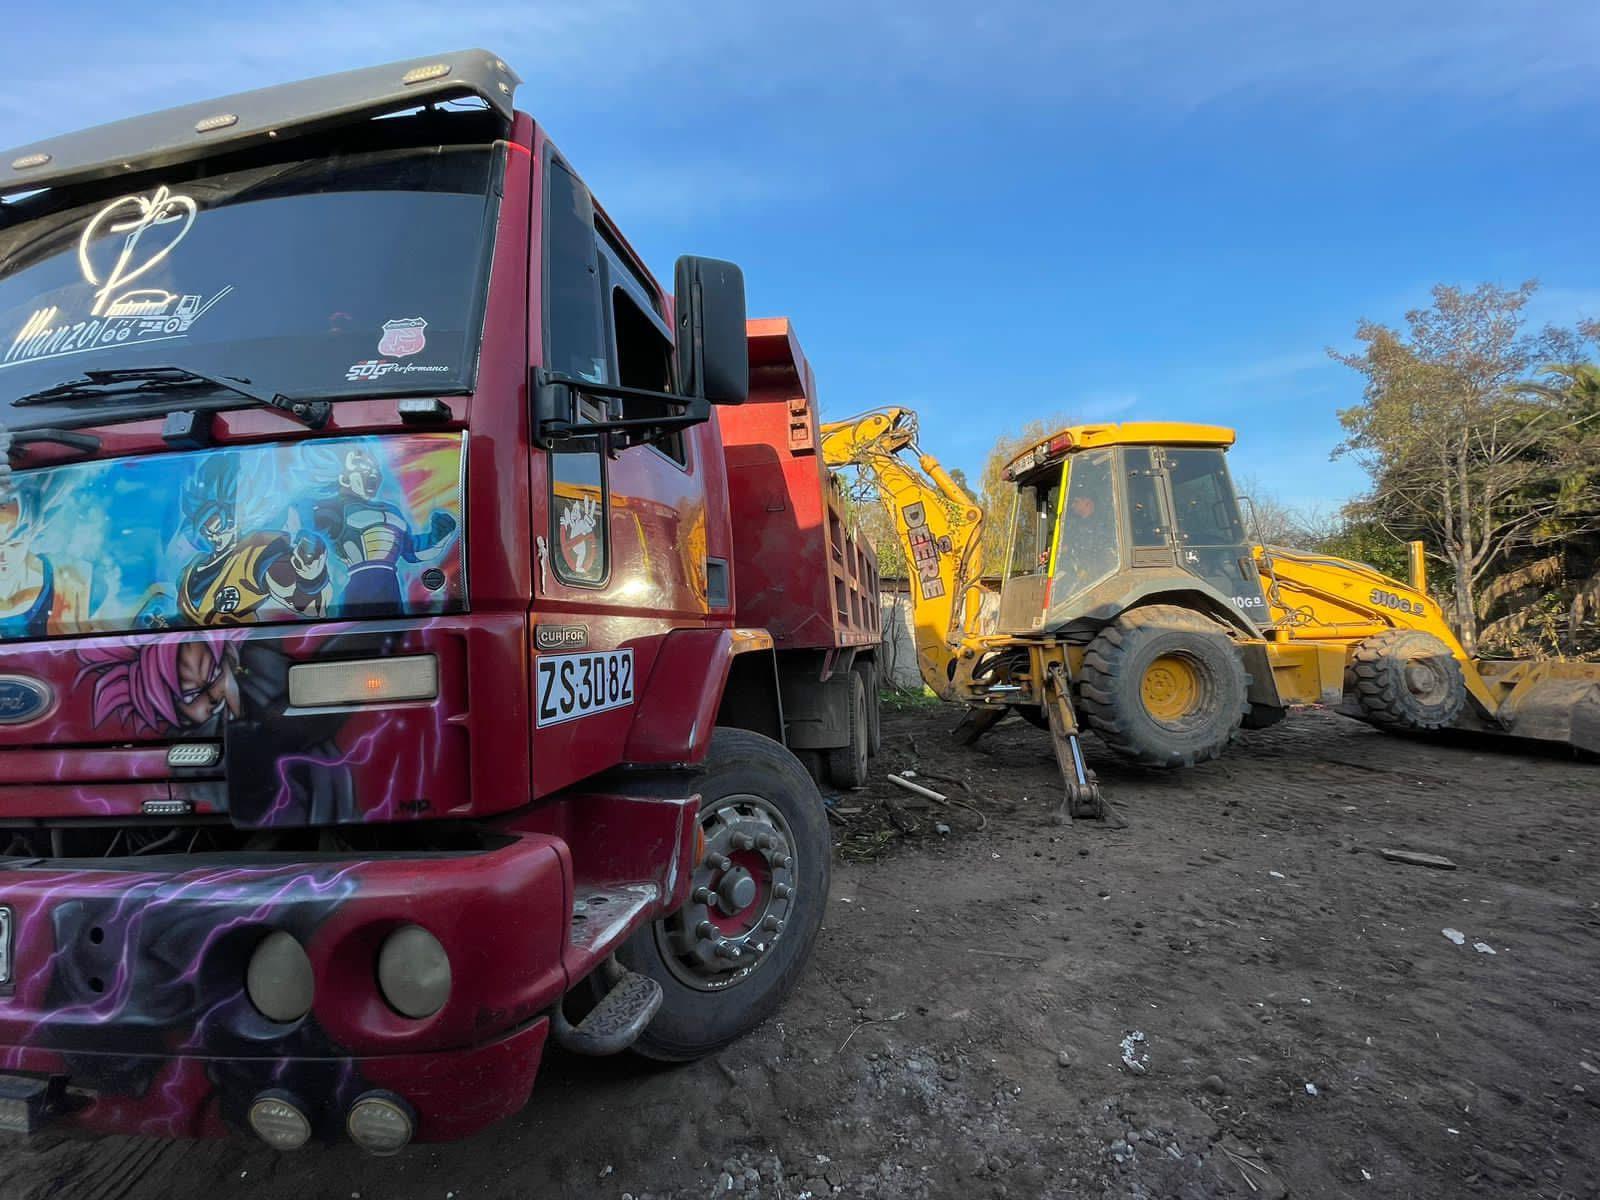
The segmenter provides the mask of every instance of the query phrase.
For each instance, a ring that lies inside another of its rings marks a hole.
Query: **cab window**
[[[1054,473],[1019,487],[1015,506],[1007,578],[1047,574],[1053,541],[1059,485],[1059,473]]]
[[[1236,546],[1245,540],[1235,497],[1222,452],[1217,449],[1168,449],[1166,453],[1177,529],[1185,544],[1197,546]]]
[[[615,383],[625,387],[667,393],[672,391],[672,345],[652,292],[609,239],[602,237],[600,248],[603,258],[616,371]],[[679,408],[666,400],[630,397],[624,406],[629,420],[674,416]],[[686,463],[683,434],[679,430],[651,442],[657,449],[680,464]]]
[[[556,159],[549,160],[546,259],[547,356],[552,370],[602,383],[609,382],[601,293],[600,260],[593,222],[593,208],[583,184]],[[608,537],[605,435],[578,432],[554,446],[549,453],[550,501],[549,558],[559,580],[585,588],[603,586],[608,572]],[[605,411],[586,398],[577,405],[580,422],[602,420]]]
[[[1076,595],[1109,577],[1118,568],[1119,544],[1112,469],[1112,450],[1100,450],[1077,454],[1069,460],[1066,483],[1067,491],[1061,519],[1061,534],[1055,569],[1055,594],[1058,601]]]

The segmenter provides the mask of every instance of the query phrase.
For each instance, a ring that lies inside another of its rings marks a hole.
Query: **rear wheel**
[[[1389,630],[1361,641],[1352,654],[1346,672],[1346,687],[1366,719],[1376,725],[1396,730],[1429,731],[1453,725],[1466,704],[1466,688],[1461,666],[1443,640],[1420,630]]]
[[[861,787],[867,782],[869,768],[870,724],[866,689],[860,672],[852,671],[846,687],[848,695],[848,742],[844,746],[826,751],[827,772],[833,784],[841,788]]]
[[[821,924],[830,876],[831,841],[820,795],[801,764],[782,745],[754,732],[718,727],[706,760],[691,785],[702,795],[700,822],[706,849],[692,876],[690,900],[677,912],[636,933],[617,954],[624,966],[658,980],[665,994],[659,1012],[631,1048],[642,1056],[665,1061],[686,1061],[714,1052],[751,1030],[775,1010],[797,983]]]
[[[1194,612],[1174,606],[1156,605],[1128,611],[1102,630],[1087,648],[1080,675],[1079,702],[1086,723],[1120,756],[1143,765],[1169,768],[1189,766],[1218,757],[1238,728],[1247,708],[1248,677],[1233,643],[1220,626]]]
[[[878,677],[878,669],[875,661],[869,659],[858,662],[854,668],[861,675],[866,692],[868,724],[868,744],[869,756],[879,755],[881,748],[881,690]]]

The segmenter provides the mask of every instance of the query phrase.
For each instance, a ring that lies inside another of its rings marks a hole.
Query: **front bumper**
[[[158,857],[77,864],[12,861],[0,870],[0,903],[12,912],[11,981],[0,986],[0,1080],[53,1080],[50,1126],[105,1132],[198,1137],[248,1129],[248,1106],[266,1089],[298,1096],[318,1139],[339,1141],[350,1102],[373,1089],[399,1095],[415,1110],[419,1140],[459,1138],[519,1108],[528,1098],[546,1035],[545,1013],[566,989],[572,888],[570,859],[561,838],[520,832],[481,852],[398,856],[308,856],[287,864],[275,856],[232,855],[209,863],[179,862],[165,871]],[[451,959],[451,992],[439,1012],[419,1020],[401,1016],[383,998],[373,964],[387,935],[406,924],[421,924],[437,937]],[[267,932],[290,932],[306,951],[315,980],[312,1011],[294,1022],[274,1022],[258,1012],[245,991],[246,965]]]

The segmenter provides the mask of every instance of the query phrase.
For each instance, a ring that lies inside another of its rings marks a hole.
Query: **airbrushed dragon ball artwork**
[[[443,433],[331,440],[62,465],[0,479],[0,642],[95,633],[126,634],[80,645],[78,685],[92,689],[94,724],[136,735],[215,730],[252,709],[253,695],[287,670],[253,670],[248,684],[240,683],[240,655],[268,655],[267,645],[246,646],[243,627],[326,619],[394,618],[459,612],[466,606],[461,541],[462,435]],[[160,630],[203,631],[191,638],[150,638]],[[349,809],[338,802],[311,808]]]
[[[301,620],[425,615],[460,610],[465,599],[460,560],[462,438],[455,434],[419,434],[400,437],[343,439],[75,464],[15,475],[0,485],[0,641],[101,632],[231,626]]]

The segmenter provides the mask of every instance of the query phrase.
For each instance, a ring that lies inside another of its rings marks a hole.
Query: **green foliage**
[[[1431,306],[1407,312],[1405,333],[1365,320],[1357,328],[1358,352],[1330,354],[1365,377],[1363,401],[1339,414],[1348,436],[1336,452],[1354,455],[1372,477],[1372,491],[1346,508],[1349,522],[1380,528],[1398,542],[1420,537],[1452,586],[1449,608],[1465,645],[1474,648],[1479,617],[1478,596],[1494,577],[1543,544],[1596,526],[1600,509],[1600,379],[1579,357],[1584,340],[1596,331],[1528,330],[1525,310],[1537,286],[1531,281],[1511,290],[1484,283],[1471,291],[1442,285],[1433,289]]]

